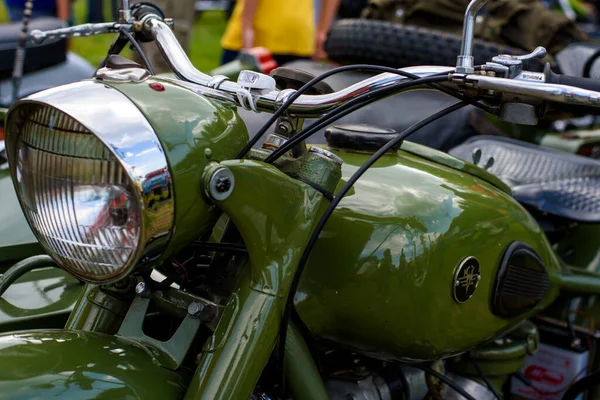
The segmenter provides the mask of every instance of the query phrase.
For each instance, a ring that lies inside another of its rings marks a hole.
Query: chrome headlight
[[[10,111],[6,128],[6,143],[9,162],[18,197],[27,220],[44,249],[64,268],[82,280],[98,283],[108,283],[124,277],[139,262],[153,260],[167,244],[173,227],[174,203],[171,179],[165,155],[156,134],[144,116],[125,96],[96,82],[82,82],[42,92],[19,102]]]

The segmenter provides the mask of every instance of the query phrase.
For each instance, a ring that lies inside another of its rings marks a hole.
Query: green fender
[[[187,382],[180,374],[161,368],[142,347],[122,338],[97,333],[65,330],[38,330],[25,332],[17,332],[0,336],[0,365],[4,366],[0,371],[0,397],[4,399],[19,400],[32,400],[58,398],[65,400],[118,399],[178,399],[183,396]]]

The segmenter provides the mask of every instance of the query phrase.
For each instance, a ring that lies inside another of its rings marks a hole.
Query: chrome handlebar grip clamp
[[[460,54],[457,59],[456,72],[459,73],[470,73],[474,72],[474,58],[472,54],[473,46],[473,42],[477,15],[482,8],[486,5],[489,0],[472,0],[469,4],[466,10],[464,19],[462,37]]]

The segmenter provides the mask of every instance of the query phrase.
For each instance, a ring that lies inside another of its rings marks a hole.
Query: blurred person
[[[34,0],[31,18],[50,17],[55,17],[65,21],[70,21],[71,17],[71,0]],[[5,2],[9,16],[10,22],[18,22],[22,20],[25,8],[26,0],[5,0]]]
[[[236,59],[240,50],[260,46],[267,48],[279,65],[295,60],[312,58],[316,60],[325,58],[326,54],[323,47],[330,27],[339,7],[340,0],[319,0],[321,4],[318,21],[315,28],[315,7],[314,0],[296,0],[292,1],[272,0],[238,0],[221,41],[224,50],[221,61],[222,65]]]
[[[163,12],[166,18],[172,18],[174,21],[174,32],[177,39],[185,51],[188,51],[196,13],[195,0],[153,0],[152,3],[156,4]],[[160,53],[157,46],[153,41],[146,43],[139,43],[152,66],[156,74],[172,71]],[[136,62],[141,63],[141,59],[135,51],[133,57]]]

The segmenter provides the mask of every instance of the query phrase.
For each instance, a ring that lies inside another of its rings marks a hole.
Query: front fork
[[[307,242],[327,205],[323,195],[311,186],[291,178],[272,166],[258,162],[246,160],[235,160],[216,164],[206,172],[206,189],[216,206],[226,213],[241,234],[248,250],[249,262],[238,290],[233,295],[212,337],[206,343],[197,368],[184,399],[247,399],[251,394],[277,342],[280,323],[293,277]],[[286,351],[294,354],[295,365],[285,369],[296,399],[328,399],[323,383],[301,338],[293,327],[286,343]],[[310,380],[298,384],[297,374],[302,374],[302,379]],[[230,179],[225,185],[223,179]]]
[[[273,166],[252,160],[236,160],[214,163],[205,173],[206,190],[213,203],[228,216],[242,236],[248,252],[248,263],[242,273],[238,286],[233,292],[227,305],[218,312],[219,317],[212,335],[205,343],[196,368],[186,392],[185,399],[249,399],[266,365],[277,342],[280,324],[289,290],[300,259],[307,243],[327,204],[323,191],[333,192],[341,176],[339,165],[334,165],[316,154],[307,154],[302,157],[305,161],[294,173],[301,179],[293,179]],[[153,356],[166,369],[178,370],[185,355],[181,354],[184,343],[190,344],[198,332],[184,327],[191,319],[187,316],[173,338],[166,342],[161,343],[144,335],[139,320],[145,313],[145,308],[139,311],[142,295],[136,297],[130,306],[106,302],[117,300],[105,295],[95,286],[87,285],[67,325],[68,329],[97,331],[122,336],[154,350]],[[295,400],[317,400],[329,398],[320,375],[301,335],[292,323],[287,335],[285,373]],[[170,303],[190,303],[183,292],[163,292],[162,301],[173,294]],[[174,340],[181,329],[185,340]]]

